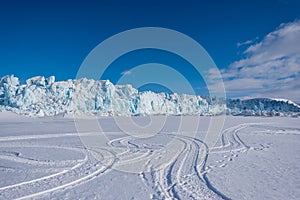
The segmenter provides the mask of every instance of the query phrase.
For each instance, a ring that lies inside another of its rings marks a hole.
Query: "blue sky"
[[[115,34],[129,29],[148,26],[163,27],[179,31],[193,38],[204,47],[221,70],[228,95],[235,97],[251,96],[256,97],[264,96],[269,97],[288,98],[299,101],[297,93],[299,76],[299,52],[296,47],[299,43],[299,31],[300,5],[299,1],[272,0],[260,1],[256,0],[242,1],[178,1],[174,0],[156,1],[98,1],[13,1],[1,1],[0,12],[0,76],[15,74],[23,82],[30,77],[38,75],[48,76],[55,75],[57,80],[64,80],[76,77],[76,73],[82,62],[89,52],[102,41]],[[121,59],[115,69],[106,73],[106,77],[114,82],[121,74],[129,70],[132,62],[151,62],[144,58],[154,57],[153,61],[167,62],[172,65],[177,63],[179,71],[180,67],[174,56],[165,54],[165,61],[159,58],[160,52],[149,51],[138,57],[140,52]],[[197,93],[206,93],[201,77],[193,76],[193,72],[186,67],[183,71],[189,78],[194,85],[199,85]],[[269,72],[268,76],[254,74],[258,71]],[[279,53],[274,50],[279,45],[285,48]],[[267,59],[263,52],[271,52]],[[290,72],[280,76],[275,76],[286,71]],[[286,70],[286,65],[293,66]],[[182,68],[186,65],[182,61]]]

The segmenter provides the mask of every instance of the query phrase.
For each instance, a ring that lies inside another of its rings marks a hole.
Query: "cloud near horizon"
[[[127,75],[131,75],[133,73],[129,70],[125,70],[127,71],[123,71],[121,74],[121,75],[126,76]]]
[[[284,24],[282,24],[274,31],[265,36],[259,43],[251,45],[243,52],[244,58],[230,64],[229,68],[221,70],[221,72],[227,93],[227,96],[232,97],[259,97],[280,98],[284,98],[299,102],[300,102],[300,20],[296,20],[296,21]],[[214,79],[214,71],[210,71],[210,78]]]

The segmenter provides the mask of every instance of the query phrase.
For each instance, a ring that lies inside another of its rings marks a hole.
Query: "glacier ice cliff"
[[[244,100],[236,99],[227,99],[215,97],[189,95],[185,94],[176,94],[156,93],[149,91],[141,92],[129,85],[113,85],[109,80],[93,80],[84,78],[77,80],[71,80],[56,82],[54,76],[47,78],[42,76],[38,76],[28,79],[25,84],[20,84],[18,78],[13,75],[10,75],[0,78],[0,109],[31,116],[51,116],[63,113],[86,114],[92,114],[105,116],[112,115],[128,116],[133,115],[213,115],[230,114],[235,115],[282,116],[300,116],[300,106],[290,101],[282,99],[269,99],[265,98]]]

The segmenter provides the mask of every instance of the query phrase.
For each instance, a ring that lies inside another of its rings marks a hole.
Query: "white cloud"
[[[237,43],[237,47],[242,47],[240,46],[248,45],[254,43],[254,40],[248,40],[244,42],[239,42]]]
[[[127,71],[124,71],[120,74],[124,76],[125,75],[129,75],[133,73],[129,70],[125,70]]]
[[[285,24],[281,24],[278,29],[265,36],[263,40],[256,44],[249,46],[244,52],[244,58],[233,63],[228,67],[230,68],[221,71],[228,96],[241,96],[250,95],[256,97],[271,97],[286,98],[300,102],[300,40],[300,20],[298,20],[293,22]]]

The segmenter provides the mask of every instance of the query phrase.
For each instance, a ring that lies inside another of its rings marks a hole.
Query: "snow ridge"
[[[300,110],[300,106],[288,100],[268,99],[251,99],[247,100],[231,99],[226,99],[214,97],[207,97],[183,94],[176,94],[156,93],[149,91],[141,92],[129,85],[113,85],[109,80],[93,80],[84,78],[77,80],[71,80],[56,82],[54,75],[47,78],[42,76],[38,76],[28,79],[24,85],[20,85],[18,78],[13,75],[10,75],[0,78],[0,110],[6,110],[25,115],[42,117],[43,116],[51,116],[63,113],[86,114],[94,114],[103,116],[112,115],[128,116],[133,115],[217,115],[225,114],[242,115],[259,115],[272,116],[276,115],[293,116],[299,116]]]

